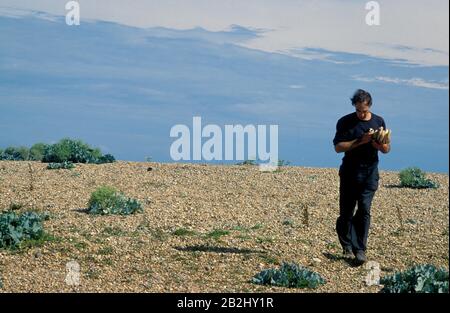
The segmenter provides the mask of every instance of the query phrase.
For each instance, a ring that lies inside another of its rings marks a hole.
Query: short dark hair
[[[352,98],[351,97],[352,105],[356,105],[358,103],[362,103],[367,101],[369,107],[370,106],[372,105],[372,98],[369,92],[366,91],[361,89],[357,89],[359,90],[356,90]]]

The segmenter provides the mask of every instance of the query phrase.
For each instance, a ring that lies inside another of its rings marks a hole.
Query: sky
[[[448,172],[448,1],[380,1],[381,26],[365,25],[364,1],[165,1],[81,1],[81,26],[65,25],[65,1],[0,1],[0,149],[10,145],[31,145],[37,141],[54,142],[65,136],[83,139],[120,159],[142,161],[150,155],[155,161],[170,162],[170,128],[176,124],[192,125],[192,116],[201,116],[205,124],[279,124],[279,157],[300,166],[337,167],[342,156],[335,153],[332,144],[337,118],[353,111],[349,98],[358,87],[369,90],[374,98],[373,111],[385,118],[387,126],[393,130],[393,148],[390,154],[381,156],[380,168],[396,170],[409,166],[417,166],[429,171]]]
[[[200,27],[210,31],[228,30],[233,24],[264,31],[263,35],[241,44],[249,47],[272,52],[279,52],[300,55],[299,51],[303,48],[320,48],[332,51],[358,53],[386,58],[404,59],[416,63],[431,65],[448,65],[449,37],[449,2],[445,0],[414,0],[378,1],[380,8],[380,26],[368,26],[365,21],[367,1],[355,0],[178,0],[79,0],[82,18],[109,21],[137,27],[146,28],[159,26],[179,30]],[[66,0],[0,0],[0,6],[36,10],[64,16]]]

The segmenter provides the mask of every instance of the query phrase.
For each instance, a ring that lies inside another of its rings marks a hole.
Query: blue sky
[[[394,134],[393,151],[381,158],[381,169],[400,169],[414,164],[428,171],[448,172],[448,66],[437,55],[444,54],[448,60],[448,48],[430,44],[413,46],[374,39],[372,45],[400,51],[383,57],[370,52],[361,53],[330,49],[313,45],[298,47],[294,44],[288,50],[262,48],[248,44],[265,36],[271,25],[255,24],[251,26],[232,22],[224,29],[207,29],[206,25],[183,28],[162,24],[148,27],[117,21],[84,20],[79,27],[68,27],[63,17],[50,13],[4,9],[0,16],[0,147],[11,145],[30,145],[39,141],[52,142],[66,136],[80,138],[122,159],[141,161],[151,155],[155,161],[170,161],[169,150],[173,140],[169,136],[170,128],[176,124],[191,125],[193,115],[201,115],[205,124],[279,124],[280,158],[302,166],[337,167],[342,156],[335,154],[331,143],[337,118],[354,110],[348,99],[356,88],[368,89],[374,97],[373,111],[383,116]],[[429,61],[430,53],[436,57]]]

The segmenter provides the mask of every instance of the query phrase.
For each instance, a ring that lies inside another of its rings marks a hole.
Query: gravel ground
[[[341,250],[334,229],[338,211],[338,169],[307,168],[286,166],[276,173],[263,173],[255,166],[221,166],[217,165],[117,162],[113,164],[95,165],[78,164],[74,170],[47,170],[45,164],[34,162],[16,162],[0,161],[0,208],[5,209],[13,203],[24,205],[23,210],[32,209],[50,213],[51,218],[43,226],[55,238],[41,245],[20,251],[0,250],[0,292],[379,292],[380,286],[367,287],[364,282],[366,271],[361,267],[354,267],[341,257]],[[398,172],[380,171],[380,187],[372,205],[372,224],[367,255],[369,259],[380,263],[382,276],[414,265],[428,263],[448,268],[449,256],[449,236],[448,175],[430,173],[428,177],[438,182],[441,188],[433,190],[418,190],[399,188]],[[317,271],[327,280],[326,284],[315,290],[305,290],[260,286],[249,283],[253,275],[264,269],[278,266],[283,261],[293,261]],[[144,206],[144,213],[128,216],[91,216],[84,211],[92,191],[101,184],[115,186],[128,196],[140,200]],[[65,283],[67,262],[74,260],[80,264],[81,277],[80,286],[70,286]]]

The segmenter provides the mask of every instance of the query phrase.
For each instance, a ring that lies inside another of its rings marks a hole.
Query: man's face
[[[370,114],[370,106],[369,106],[367,101],[363,102],[360,102],[355,104],[356,113],[358,118],[362,120],[364,120],[368,118]]]

